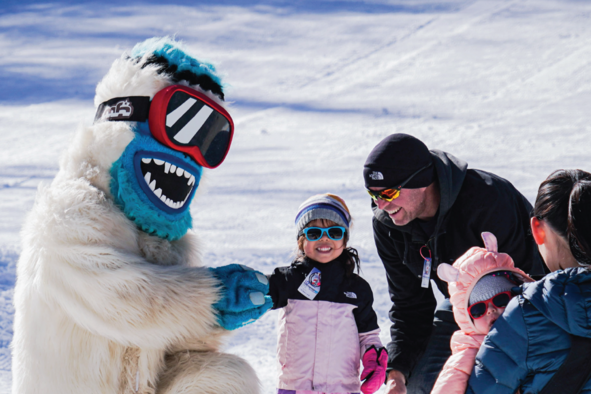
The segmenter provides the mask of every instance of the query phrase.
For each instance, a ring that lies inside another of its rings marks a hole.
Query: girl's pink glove
[[[362,359],[363,367],[363,371],[360,378],[364,382],[361,386],[361,391],[365,394],[372,394],[378,390],[381,385],[385,383],[388,357],[387,350],[383,347],[377,350],[375,346],[371,346],[365,353]]]

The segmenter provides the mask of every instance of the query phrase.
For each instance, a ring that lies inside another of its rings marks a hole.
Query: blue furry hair
[[[181,153],[176,152],[161,145],[151,137],[136,132],[136,137],[127,147],[119,159],[113,163],[110,172],[112,177],[110,187],[116,203],[130,220],[133,220],[142,231],[165,239],[174,240],[181,238],[192,226],[192,220],[189,207],[202,174],[202,167],[195,164],[185,159]],[[178,163],[186,168],[190,168],[196,179],[194,187],[187,199],[185,209],[181,209],[175,212],[157,207],[148,197],[139,182],[143,182],[143,178],[137,174],[134,163],[137,154],[148,150],[153,156],[162,155],[172,158]]]
[[[188,82],[191,85],[199,85],[202,89],[211,91],[223,100],[224,99],[223,86],[221,79],[213,65],[208,63],[199,61],[194,57],[188,54],[181,42],[175,41],[169,37],[155,37],[138,44],[132,49],[131,56],[139,60],[145,56],[149,55],[142,67],[155,64],[161,73],[167,74],[176,82],[183,80]]]

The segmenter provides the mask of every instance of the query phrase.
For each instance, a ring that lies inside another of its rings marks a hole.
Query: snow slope
[[[384,342],[388,337],[388,298],[384,272],[373,245],[369,199],[363,188],[362,165],[369,151],[382,137],[400,131],[420,137],[429,147],[445,150],[468,161],[471,167],[492,171],[510,180],[532,201],[540,182],[555,168],[591,168],[589,153],[591,133],[591,2],[571,0],[452,0],[441,2],[421,0],[331,1],[242,1],[236,0],[176,1],[174,6],[155,1],[130,1],[117,5],[88,1],[64,1],[48,2],[3,0],[0,11],[0,176],[0,392],[9,392],[11,366],[9,346],[12,335],[12,290],[15,280],[15,266],[20,250],[18,233],[40,182],[50,182],[57,171],[59,158],[79,124],[90,124],[94,116],[93,89],[113,60],[139,41],[152,36],[176,35],[198,54],[216,63],[230,86],[227,95],[236,125],[236,137],[228,158],[220,168],[208,172],[205,190],[191,207],[196,227],[206,246],[205,260],[213,266],[237,262],[267,272],[290,261],[295,242],[293,221],[298,205],[311,194],[330,191],[345,197],[355,219],[351,245],[359,249],[363,275],[373,287]],[[276,312],[270,312],[257,322],[237,331],[226,350],[244,357],[255,366],[264,384],[264,394],[273,393]]]

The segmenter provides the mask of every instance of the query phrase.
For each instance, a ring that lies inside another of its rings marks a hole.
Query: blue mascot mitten
[[[244,266],[236,264],[232,264],[216,268],[210,268],[216,278],[222,282],[222,297],[213,307],[217,310],[219,324],[224,328],[228,330],[233,330],[255,321],[272,307],[272,301],[270,296],[267,296],[269,288],[269,284],[267,278],[261,273]]]

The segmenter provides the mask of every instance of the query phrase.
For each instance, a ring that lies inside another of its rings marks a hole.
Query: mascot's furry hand
[[[213,307],[217,310],[219,324],[224,328],[228,330],[233,330],[250,323],[256,320],[272,307],[272,301],[270,296],[266,296],[269,289],[268,279],[261,273],[253,270],[248,267],[236,264],[231,264],[217,268],[210,268],[214,274],[222,283],[222,297]]]
[[[361,386],[361,391],[365,394],[372,394],[378,390],[385,381],[388,356],[387,352],[385,348],[376,349],[376,346],[371,346],[365,353],[362,359],[364,369],[361,375],[360,379],[365,381]]]

